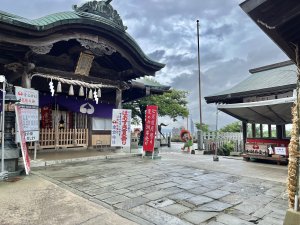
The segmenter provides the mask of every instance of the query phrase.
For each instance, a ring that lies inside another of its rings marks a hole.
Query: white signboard
[[[39,112],[37,108],[32,106],[27,106],[21,105],[20,108],[20,116],[22,119],[23,129],[25,134],[25,138],[26,142],[31,142],[38,141],[39,139]],[[20,142],[19,137],[19,135],[16,135],[16,138],[17,142]],[[18,127],[17,129],[16,128],[17,132],[19,131]]]
[[[21,105],[28,105],[35,106],[39,106],[39,92],[36,90],[24,88],[16,86],[15,89],[15,93],[16,97],[20,102]]]
[[[128,147],[130,147],[131,135],[131,110],[125,109],[113,109],[112,121],[111,138],[111,146]]]
[[[280,155],[286,155],[286,147],[275,147],[275,154]]]
[[[39,102],[39,92],[36,90],[19,87],[16,86],[15,89],[16,98],[20,101],[20,118],[22,118],[23,130],[24,130],[25,138],[26,142],[32,142],[39,141],[39,108],[38,110]],[[17,132],[16,138],[16,142],[20,142],[18,133]],[[16,127],[16,131],[18,132],[19,131],[18,127]]]

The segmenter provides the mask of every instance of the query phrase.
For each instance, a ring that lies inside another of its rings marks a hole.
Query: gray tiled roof
[[[238,93],[250,92],[251,91],[267,89],[279,87],[296,84],[297,78],[297,68],[293,63],[292,65],[288,65],[271,69],[258,72],[252,74],[248,78],[229,89],[206,97],[213,97]]]

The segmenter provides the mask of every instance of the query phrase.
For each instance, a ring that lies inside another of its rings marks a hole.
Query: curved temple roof
[[[125,27],[117,11],[109,4],[111,0],[106,1],[92,1],[84,3],[81,7],[73,6],[74,11],[62,12],[53,14],[40,18],[32,20],[5,12],[0,11],[0,42],[10,42],[16,44],[21,44],[28,43],[28,46],[42,46],[47,44],[47,40],[51,44],[60,40],[69,40],[73,38],[84,38],[96,42],[100,40],[104,40],[108,41],[110,45],[115,45],[114,47],[124,56],[131,59],[131,63],[136,63],[139,71],[145,75],[154,75],[154,73],[164,67],[164,64],[154,61],[147,57],[139,46],[134,40],[126,31],[127,27]],[[65,32],[64,36],[58,34]],[[12,31],[17,32],[12,34]]]

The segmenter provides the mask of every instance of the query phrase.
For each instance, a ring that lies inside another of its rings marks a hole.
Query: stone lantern
[[[3,173],[7,171],[9,175],[10,174],[14,174],[17,170],[18,172],[18,160],[20,153],[20,151],[15,142],[15,111],[14,104],[18,101],[12,90],[13,86],[9,85],[6,89],[5,99],[4,116],[4,126],[1,124],[4,129],[4,138],[2,138],[1,144],[1,148],[3,151],[2,146],[2,142],[4,139],[4,166],[3,168],[2,162],[3,162],[2,158],[2,154],[0,154],[0,158],[1,172]],[[1,102],[3,102],[3,99],[1,99]],[[1,115],[2,115],[3,118],[3,112]]]

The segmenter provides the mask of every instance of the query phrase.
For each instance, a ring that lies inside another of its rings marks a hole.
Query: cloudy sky
[[[114,0],[110,3],[119,13],[124,23],[128,28],[127,32],[132,36],[150,58],[166,64],[166,67],[156,74],[156,79],[163,84],[170,85],[177,89],[189,91],[189,109],[194,122],[199,121],[198,79],[197,52],[197,39],[196,20],[200,19],[200,49],[202,96],[208,96],[229,88],[249,76],[249,69],[286,60],[286,56],[254,23],[242,10],[239,5],[243,0],[124,0]],[[86,2],[82,0],[1,0],[0,10],[5,11],[29,18],[36,18],[55,12],[72,10],[71,5]],[[215,128],[216,118],[216,106],[206,104],[203,98],[202,103],[203,122]],[[219,113],[219,128],[236,120],[223,113]],[[170,126],[187,123],[181,120],[176,124],[171,122]]]

